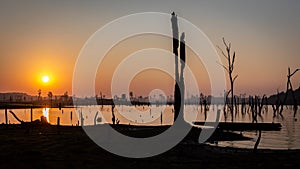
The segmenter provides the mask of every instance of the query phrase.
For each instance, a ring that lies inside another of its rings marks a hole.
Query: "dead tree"
[[[205,121],[207,118],[207,109],[208,111],[207,104],[207,98],[205,98],[203,102],[204,106],[204,111]]]
[[[231,43],[227,44],[225,40],[225,38],[223,38],[223,42],[226,48],[226,55],[225,52],[219,47],[218,47],[222,54],[227,60],[227,64],[229,64],[226,66],[222,64],[221,65],[226,71],[228,74],[230,82],[230,89],[228,93],[232,94],[231,95],[231,100],[229,105],[228,106],[231,114],[232,122],[233,122],[234,115],[233,117],[234,109],[234,83],[238,75],[233,75],[234,68],[235,56],[235,50],[232,55],[231,52]]]
[[[296,114],[297,110],[298,109],[294,107],[297,106],[297,102],[293,89],[291,81],[291,77],[298,71],[300,70],[300,69],[296,69],[292,74],[289,66],[288,68],[287,83],[285,96],[283,102],[282,106],[281,104],[280,114],[281,114],[283,110],[283,106],[286,104],[287,98],[289,91],[291,91],[292,95],[293,102],[294,108],[294,117]]]
[[[273,112],[273,117],[274,119],[277,115],[278,114],[282,117],[283,117],[281,113],[283,111],[279,109],[281,108],[279,107],[283,107],[284,104],[280,97],[280,94],[278,88],[277,90],[277,98],[275,102],[275,104],[272,104]]]
[[[277,113],[276,106],[275,104],[272,104],[273,114],[273,118],[277,117],[276,116],[276,111]]]
[[[257,123],[257,108],[258,104],[257,101],[257,97],[249,96],[249,105],[251,109],[252,121],[253,124],[254,122]]]
[[[227,121],[227,112],[226,107],[228,106],[226,106],[228,103],[228,97],[229,93],[225,91],[224,92],[224,105],[223,109],[225,122]]]
[[[114,114],[114,111],[115,106],[114,102],[111,106],[112,116],[112,122],[114,126],[116,122],[115,112]]]
[[[254,146],[253,152],[256,153],[257,151],[257,149],[261,139],[261,130],[259,130],[258,137]]]
[[[238,96],[234,96],[234,103],[235,111],[235,115],[236,117],[239,113],[239,101],[240,103],[239,98]]]
[[[268,113],[268,105],[269,105],[268,101],[268,97],[265,97],[265,104],[264,109],[265,107],[265,112]]]
[[[258,101],[258,107],[259,111],[258,109],[258,114],[260,117],[263,109],[265,98],[266,100],[266,95],[263,95],[262,99],[261,99],[258,97],[257,96]]]
[[[175,56],[175,80],[174,97],[174,122],[179,114],[180,106],[179,101],[181,97],[180,96],[180,88],[178,82],[179,82],[179,78],[178,61],[178,56],[179,40],[178,23],[177,16],[173,11],[171,20],[172,24],[173,40],[173,52]]]
[[[98,124],[97,123],[97,121],[98,111],[97,111],[94,118],[94,125]]]
[[[246,109],[246,103],[245,94],[242,96],[241,94],[241,114],[244,115],[245,115]]]
[[[82,111],[80,111],[80,114],[81,126],[84,126],[84,120],[86,119],[84,119]]]
[[[174,97],[174,122],[181,112],[183,113],[183,108],[184,110],[182,102],[184,102],[184,80],[183,73],[185,66],[186,53],[185,48],[185,35],[186,34],[182,33],[180,38],[180,42],[179,42],[179,38],[178,23],[177,16],[174,12],[170,15],[172,15],[171,20],[172,25],[173,41],[173,52],[175,56],[175,78]],[[178,70],[179,65],[178,56],[178,51],[179,45],[180,43],[180,55],[181,67],[180,76],[179,73],[179,68]],[[181,113],[182,118],[183,120],[183,116]]]

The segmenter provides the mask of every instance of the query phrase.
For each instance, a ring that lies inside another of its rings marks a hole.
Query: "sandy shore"
[[[228,148],[216,148],[205,145],[181,143],[172,149],[158,156],[142,159],[131,159],[117,156],[106,151],[96,145],[84,132],[80,127],[60,127],[58,131],[56,126],[45,127],[29,131],[21,127],[6,128],[2,126],[0,128],[0,168],[20,168],[24,169],[35,168],[53,168],[57,169],[62,168],[131,168],[187,168],[271,168],[297,168],[300,164],[299,158],[300,154],[299,150],[280,151],[270,150],[261,150],[256,153],[247,150]]]

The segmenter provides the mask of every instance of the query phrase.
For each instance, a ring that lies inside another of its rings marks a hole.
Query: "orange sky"
[[[154,11],[168,13],[174,10],[182,17],[190,21],[201,29],[214,44],[222,47],[222,36],[232,43],[232,47],[237,53],[235,72],[239,75],[235,85],[237,94],[245,93],[250,94],[275,94],[277,89],[285,90],[287,67],[290,66],[293,70],[300,67],[299,52],[300,36],[299,1],[263,1],[257,1],[244,3],[231,1],[226,2],[212,1],[207,2],[189,1],[176,2],[172,1],[156,2],[126,0],[119,2],[90,1],[84,3],[80,1],[53,1],[45,2],[25,2],[21,1],[17,3],[10,1],[0,2],[0,19],[1,23],[0,36],[0,92],[25,92],[30,94],[37,95],[38,88],[42,90],[45,96],[50,90],[55,94],[72,93],[72,76],[75,63],[81,49],[88,38],[103,25],[119,17],[137,12]],[[165,38],[144,36],[131,38],[119,44],[108,53],[107,58],[98,71],[96,82],[97,95],[101,91],[109,97],[109,79],[113,69],[123,57],[139,49],[146,47],[157,47],[170,50],[172,45],[170,40]],[[132,90],[139,95],[145,95],[152,86],[144,85],[141,81],[156,82],[168,78],[163,74],[159,74],[155,77],[150,76],[150,72],[145,72],[138,75],[132,83]],[[201,91],[208,94],[210,90],[208,77],[200,61],[195,60],[192,53],[188,51],[187,63],[194,68]],[[291,79],[295,89],[300,86],[300,71]],[[50,75],[51,82],[47,85],[41,83],[41,77],[45,74]],[[162,87],[169,91],[173,88],[172,82],[168,82]],[[106,69],[105,73],[101,73],[102,69]],[[162,83],[154,83],[153,87]]]
[[[100,65],[97,73],[96,84],[96,91],[99,95],[100,92],[105,93],[110,97],[111,82],[113,74],[117,67],[122,61],[124,59],[131,54],[139,50],[150,48],[158,48],[167,50],[171,52],[172,50],[172,39],[165,37],[157,35],[142,35],[129,38],[121,42],[115,46],[110,51],[105,57],[103,61]],[[154,89],[159,88],[166,92],[169,95],[173,93],[174,80],[170,76],[163,72],[153,69],[141,72],[132,80],[130,87],[130,91],[132,91],[138,95],[142,95],[144,96],[148,95],[150,91]],[[209,80],[208,75],[202,63],[194,53],[187,47],[187,64],[192,70],[200,88],[201,92],[208,94],[210,93],[210,84]]]

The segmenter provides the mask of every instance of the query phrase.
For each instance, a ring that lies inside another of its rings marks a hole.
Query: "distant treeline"
[[[280,93],[272,95],[268,98],[268,104],[276,104],[276,102],[279,96],[280,101],[281,100],[283,100],[285,96],[286,93],[284,92],[280,92]],[[292,91],[290,90],[289,89],[287,99],[285,104],[289,105],[293,105],[294,104],[292,95]],[[294,94],[297,101],[297,104],[300,105],[300,87],[294,91]]]
[[[76,98],[74,102],[73,97],[69,97],[65,99],[53,99],[52,101],[44,99],[45,100],[40,100],[28,101],[30,100],[22,101],[11,101],[13,102],[5,101],[0,101],[0,109],[9,108],[28,108],[51,107],[56,107],[58,108],[63,107],[67,107],[77,105],[96,105],[94,104],[103,105],[113,105],[111,104],[120,105],[132,105],[136,106],[143,105],[150,105],[150,102],[146,101],[130,100],[119,99],[97,98],[98,99],[92,98]],[[201,98],[187,99],[184,104],[193,104],[191,105],[199,104],[203,104],[205,101],[207,104],[211,104],[211,96],[206,96]],[[281,92],[271,95],[269,98],[268,96],[266,104],[271,105],[275,105],[278,99],[283,100],[286,94],[285,92]],[[249,103],[249,96],[235,96],[237,104]],[[285,105],[294,105],[292,93],[289,89]],[[294,94],[298,105],[300,105],[300,86],[298,89],[294,90]],[[168,101],[166,102],[152,102],[151,105],[163,105],[161,104],[173,105],[173,101]],[[221,104],[224,98],[220,97],[215,97],[215,104]],[[261,97],[263,96],[258,96]]]

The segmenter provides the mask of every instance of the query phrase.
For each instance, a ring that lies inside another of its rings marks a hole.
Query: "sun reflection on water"
[[[43,108],[43,116],[46,117],[47,122],[49,122],[49,112],[50,108]]]

